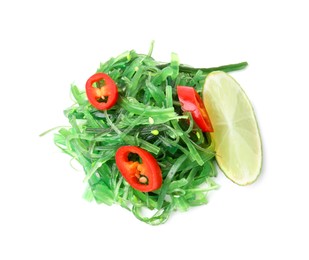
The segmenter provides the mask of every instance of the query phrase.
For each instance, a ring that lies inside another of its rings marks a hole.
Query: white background
[[[308,29],[309,19],[306,1],[134,1],[0,1],[0,39],[1,137],[0,146],[2,150],[0,172],[0,259],[125,259],[133,257],[139,259],[309,259],[309,219],[308,122],[308,74],[309,52]],[[264,162],[262,174],[256,184],[246,187],[240,187],[230,182],[220,172],[217,181],[222,188],[210,194],[208,205],[193,209],[188,212],[174,214],[166,224],[154,228],[136,220],[131,213],[117,206],[110,207],[86,202],[82,198],[84,188],[82,172],[75,171],[70,165],[70,158],[57,150],[52,141],[52,134],[41,138],[37,135],[53,126],[68,125],[62,111],[72,104],[69,92],[71,82],[83,88],[86,78],[95,71],[100,62],[127,50],[134,49],[138,52],[147,53],[151,40],[155,40],[154,57],[161,61],[169,61],[171,52],[177,52],[182,62],[193,66],[206,67],[246,61],[251,65],[245,70],[232,74],[241,85],[251,100],[256,112],[263,140]]]

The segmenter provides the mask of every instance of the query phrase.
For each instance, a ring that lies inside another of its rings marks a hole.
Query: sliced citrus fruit
[[[258,126],[253,108],[247,96],[240,86],[231,76],[224,72],[220,71],[216,71],[211,73],[207,76],[203,90],[203,101],[210,118],[214,132],[209,134],[214,142],[217,162],[220,168],[227,177],[237,184],[242,185],[252,184],[260,174],[262,163],[262,146]]]

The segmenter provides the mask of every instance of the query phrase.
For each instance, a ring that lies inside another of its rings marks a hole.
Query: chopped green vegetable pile
[[[207,204],[207,193],[219,187],[213,180],[217,173],[214,164],[214,147],[208,134],[204,133],[196,126],[189,113],[184,113],[181,109],[176,93],[176,85],[192,86],[201,94],[206,75],[212,71],[221,70],[228,72],[246,67],[246,62],[214,68],[202,69],[194,68],[180,64],[176,54],[172,54],[170,63],[162,63],[155,60],[151,57],[152,50],[147,54],[138,54],[133,50],[124,53],[101,64],[97,71],[107,73],[118,85],[119,97],[117,104],[107,111],[100,111],[96,109],[89,103],[84,90],[72,84],[71,91],[77,103],[65,110],[65,114],[71,126],[61,128],[54,136],[55,143],[64,153],[68,154],[82,165],[85,172],[85,180],[88,184],[85,197],[90,200],[109,205],[118,204],[129,210],[140,220],[152,225],[157,225],[165,222],[173,211],[186,211],[191,207]],[[160,189],[152,192],[141,192],[134,189],[127,183],[117,169],[115,162],[115,151],[123,145],[132,145],[141,147],[151,153],[156,159],[162,171],[163,179],[163,184]]]

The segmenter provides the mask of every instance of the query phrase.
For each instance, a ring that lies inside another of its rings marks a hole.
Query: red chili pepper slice
[[[115,158],[117,167],[124,178],[134,189],[144,192],[148,192],[156,190],[161,187],[162,183],[162,175],[161,170],[155,158],[147,151],[143,149],[136,146],[121,146],[116,152]]]
[[[117,101],[118,97],[118,90],[116,85],[112,78],[108,75],[104,73],[96,73],[89,78],[86,83],[86,92],[89,102],[96,108],[100,110],[107,110],[114,106]],[[94,83],[96,83],[98,87],[94,87]],[[99,84],[103,82],[104,83],[102,86]]]
[[[194,88],[193,87],[183,86],[177,86],[177,91],[178,97],[182,107],[182,110],[190,112],[194,120],[203,132],[213,132],[213,128],[207,112],[203,102],[201,98]]]

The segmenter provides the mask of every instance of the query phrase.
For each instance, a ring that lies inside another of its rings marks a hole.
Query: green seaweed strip
[[[173,108],[168,108],[152,107],[145,105],[144,104],[139,102],[133,98],[127,99],[122,97],[119,101],[120,106],[129,112],[138,115],[142,115],[150,117],[159,115],[163,117],[173,117],[176,115]]]
[[[161,188],[159,198],[158,196],[157,207],[160,208],[161,208],[165,199],[166,194],[169,187],[171,183],[174,176],[182,164],[187,158],[187,155],[183,155],[177,159],[174,163],[172,167],[165,178],[164,183]]]
[[[216,67],[206,68],[195,68],[184,65],[180,65],[179,67],[179,71],[181,72],[190,73],[196,73],[197,71],[201,71],[204,73],[209,73],[215,71],[219,71],[230,72],[245,69],[248,65],[248,63],[246,62],[242,62],[238,63],[226,65]],[[163,69],[171,65],[171,63],[164,63],[166,64],[161,64],[157,65],[158,68]]]

